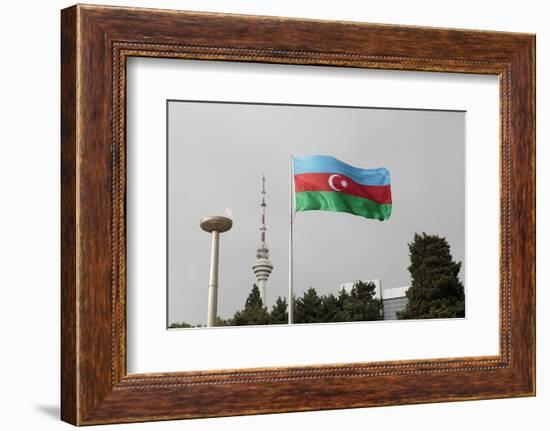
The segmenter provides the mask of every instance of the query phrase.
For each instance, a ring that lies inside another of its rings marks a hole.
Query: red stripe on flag
[[[358,184],[350,178],[345,175],[326,173],[307,173],[294,175],[295,181],[295,192],[314,191],[335,191],[368,199],[377,203],[384,204],[392,204],[390,185],[374,186]]]

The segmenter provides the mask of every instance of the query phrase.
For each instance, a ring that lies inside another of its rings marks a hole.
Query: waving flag
[[[293,159],[295,202],[295,211],[302,211],[314,210],[344,212],[372,219],[385,220],[389,219],[392,210],[392,206],[389,171],[385,168],[367,169],[358,168],[347,164],[331,156],[319,155],[312,155]]]

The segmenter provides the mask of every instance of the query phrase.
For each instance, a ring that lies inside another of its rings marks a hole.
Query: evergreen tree
[[[424,234],[415,234],[414,241],[409,246],[411,264],[408,268],[411,275],[412,283],[406,294],[408,299],[408,303],[405,309],[397,315],[399,319],[417,319],[465,317],[465,303],[464,288],[458,277],[462,262],[455,262],[450,252],[450,247],[445,238]]]
[[[288,323],[288,309],[287,311],[288,305],[286,299],[279,296],[276,301],[272,308],[270,315],[270,324],[284,324]]]
[[[379,320],[383,319],[383,310],[382,300],[374,298],[375,292],[375,285],[370,282],[356,281],[349,292],[344,289],[340,290],[337,297],[333,294],[318,296],[315,289],[310,287],[303,295],[295,300],[294,311],[294,319],[295,323],[310,323],[360,321]]]
[[[370,282],[365,282],[360,280],[355,282],[348,297],[343,302],[343,311],[346,321],[370,321],[383,319],[383,304],[381,299],[375,299],[375,291],[376,287],[374,283]]]
[[[322,318],[322,322],[338,322],[342,321],[342,308],[341,302],[338,297],[333,294],[325,295],[321,296]]]
[[[245,305],[243,310],[236,312],[232,320],[233,325],[241,326],[244,325],[262,325],[270,323],[270,316],[266,306],[264,307],[257,284],[254,284],[251,292],[246,300]]]
[[[232,319],[224,319],[217,315],[216,324],[215,326],[219,327],[220,326],[233,326],[234,324]]]
[[[344,322],[349,320],[349,316],[346,310],[346,305],[351,299],[350,293],[345,289],[340,289],[338,295],[337,302],[338,300],[338,312],[334,317],[333,321],[338,322]]]
[[[180,328],[191,328],[195,327],[195,326],[185,322],[176,322],[169,325],[170,330],[171,329]]]
[[[311,287],[303,294],[302,298],[297,298],[294,303],[294,323],[316,323],[323,322],[323,313],[322,300],[318,295],[315,289]]]

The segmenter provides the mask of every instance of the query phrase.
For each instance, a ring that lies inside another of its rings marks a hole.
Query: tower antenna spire
[[[261,192],[262,196],[261,201],[261,225],[260,229],[261,235],[261,247],[266,249],[266,234],[267,230],[266,223],[266,208],[267,206],[266,201],[265,180],[266,182],[265,173],[262,177],[262,188]]]
[[[266,220],[266,210],[267,206],[266,199],[266,190],[265,188],[266,178],[264,173],[262,176],[261,201],[261,212],[260,235],[260,244],[257,250],[255,263],[252,268],[256,278],[256,285],[258,286],[263,305],[265,306],[267,301],[266,292],[266,284],[273,269],[273,266],[269,260],[269,249],[266,240],[267,227]]]

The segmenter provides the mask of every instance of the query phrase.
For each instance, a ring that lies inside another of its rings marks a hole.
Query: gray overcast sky
[[[242,308],[255,280],[252,269],[259,240],[261,175],[266,173],[268,240],[274,270],[267,284],[267,301],[270,308],[278,295],[287,296],[288,281],[289,155],[327,154],[361,168],[387,167],[390,171],[393,203],[393,212],[389,221],[381,222],[343,213],[303,212],[297,214],[295,224],[295,294],[299,295],[311,285],[320,293],[336,292],[340,283],[361,279],[380,278],[384,288],[410,285],[407,242],[412,241],[415,231],[445,236],[449,242],[454,259],[465,262],[465,112],[233,104],[170,101],[169,106],[168,148],[169,182],[169,263],[168,267],[169,323],[184,321],[194,324],[206,324],[208,282],[211,244],[209,235],[199,228],[199,220],[206,215],[223,215],[226,206],[233,210],[234,225],[231,231],[221,234],[218,314],[226,319]]]

